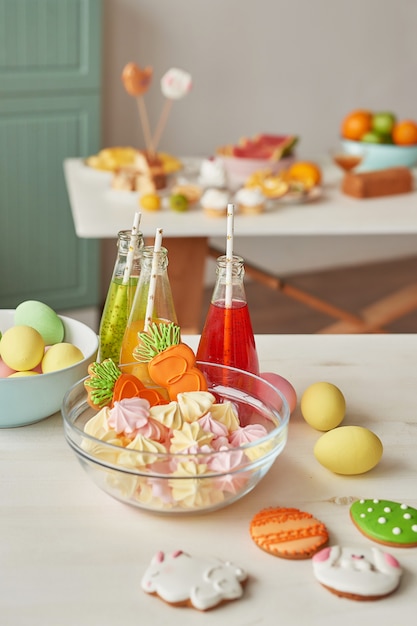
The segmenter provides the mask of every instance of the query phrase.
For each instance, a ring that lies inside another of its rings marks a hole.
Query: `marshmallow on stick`
[[[159,119],[152,141],[153,148],[156,150],[167,122],[168,117],[174,100],[179,100],[186,96],[190,90],[192,85],[192,80],[191,75],[183,70],[176,68],[172,68],[165,73],[161,80],[161,90],[166,100]]]
[[[149,66],[142,69],[134,63],[130,61],[124,68],[122,74],[122,81],[127,93],[136,99],[147,152],[151,155],[155,154],[145,102],[143,96],[149,88],[152,81],[153,69]]]

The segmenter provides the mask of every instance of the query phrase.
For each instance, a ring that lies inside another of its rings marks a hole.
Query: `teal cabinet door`
[[[0,235],[0,308],[12,308],[25,299],[40,299],[57,310],[99,305],[99,241],[77,239],[75,232],[63,172],[63,162],[66,157],[86,156],[97,151],[100,145],[100,81],[101,3],[97,0],[0,0]]]

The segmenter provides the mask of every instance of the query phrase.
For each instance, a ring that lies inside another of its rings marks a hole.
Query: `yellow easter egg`
[[[344,418],[346,409],[346,402],[343,394],[338,387],[331,383],[327,382],[318,382],[309,386],[304,392],[301,398],[300,406],[301,412],[306,422],[315,429],[322,431],[328,431],[338,426]]]
[[[365,473],[375,467],[379,462],[382,456],[383,450],[383,446],[379,438],[371,431],[364,427],[358,426],[342,426],[325,433],[317,441],[314,448],[314,454],[319,463],[334,473],[346,475],[352,475]]]
[[[42,361],[42,372],[47,373],[67,368],[84,359],[84,356],[80,349],[72,344],[63,342],[55,344],[46,351]]]
[[[19,371],[27,371],[35,368],[41,361],[44,355],[45,343],[40,333],[35,329],[29,326],[23,325],[17,325],[11,327],[3,333],[0,343],[0,355],[3,360],[11,369]]]

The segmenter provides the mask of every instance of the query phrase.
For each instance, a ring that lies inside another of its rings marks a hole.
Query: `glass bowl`
[[[407,167],[412,168],[417,165],[417,145],[404,146],[389,144],[376,144],[365,142],[346,140],[341,141],[345,153],[352,155],[363,155],[363,159],[356,171],[366,171],[377,170],[394,167]]]
[[[266,474],[286,444],[290,411],[286,400],[279,390],[265,380],[250,373],[217,364],[198,362],[199,369],[204,372],[208,383],[208,389],[216,398],[215,403],[231,403],[237,411],[241,428],[261,424],[265,429],[263,436],[233,448],[230,444],[216,450],[211,446],[192,453],[180,453],[131,450],[96,438],[84,432],[85,423],[98,412],[88,405],[83,379],[73,386],[65,395],[62,407],[65,437],[87,474],[103,491],[120,501],[148,511],[169,514],[204,513],[222,508],[238,500],[250,492]]]

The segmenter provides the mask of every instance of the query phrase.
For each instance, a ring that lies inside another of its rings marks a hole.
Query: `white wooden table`
[[[234,228],[235,250],[239,253],[240,242],[262,238],[270,258],[275,256],[276,250],[285,237],[297,236],[314,238],[352,236],[352,262],[355,258],[354,237],[386,235],[389,248],[389,237],[417,235],[417,192],[361,201],[342,194],[339,189],[341,175],[333,166],[324,169],[324,186],[322,196],[313,203],[295,204],[281,201],[269,207],[265,213],[256,216],[236,215]],[[227,220],[207,217],[198,205],[183,214],[167,209],[156,212],[142,212],[141,229],[146,237],[153,237],[157,228],[164,228],[164,242],[169,251],[169,273],[179,321],[185,331],[195,333],[200,329],[206,260],[208,255],[218,256],[217,250],[211,251],[208,244],[225,240]],[[67,159],[63,165],[77,235],[83,237],[115,239],[119,230],[131,228],[134,213],[138,210],[138,193],[111,190],[111,174],[86,167],[81,159]],[[374,332],[396,319],[413,311],[417,306],[417,284],[385,301],[359,317],[292,286],[289,281],[278,280],[273,270],[268,272],[263,264],[250,263],[246,258],[246,273],[254,279],[342,322],[332,327],[334,332]],[[184,159],[189,171],[198,160]],[[292,252],[294,259],[300,255],[299,249]],[[225,250],[220,243],[221,253]]]
[[[361,201],[342,194],[339,189],[340,175],[333,167],[325,170],[323,196],[315,202],[303,204],[290,204],[282,202],[260,215],[235,215],[235,237],[253,237],[303,235],[308,236],[335,235],[348,235],[417,234],[417,192]],[[138,208],[138,193],[117,191],[110,188],[111,174],[86,167],[81,159],[67,159],[63,164],[77,236],[85,238],[114,238],[119,230],[131,228],[134,213]],[[141,226],[144,236],[154,236],[157,227],[163,227],[165,236],[170,238],[203,237],[226,237],[225,220],[207,217],[197,205],[188,212],[180,213],[167,209],[155,212],[143,212]]]
[[[325,379],[339,386],[347,399],[347,413],[344,424],[364,425],[374,431],[384,443],[384,454],[378,466],[365,475],[350,477],[336,476],[320,466],[313,456],[313,447],[320,434],[306,424],[297,408],[291,417],[287,447],[255,490],[234,505],[214,513],[195,517],[166,517],[147,514],[118,502],[99,490],[85,474],[64,439],[60,414],[26,428],[0,430],[0,593],[1,623],[8,626],[91,626],[184,625],[273,626],[280,624],[299,626],[348,626],[374,623],[380,626],[411,623],[416,605],[417,571],[417,549],[388,548],[405,569],[401,585],[395,594],[379,602],[358,602],[341,599],[323,589],[313,577],[311,561],[290,561],[272,557],[255,546],[248,533],[250,520],[259,509],[270,506],[292,506],[311,512],[328,526],[332,544],[359,546],[375,545],[360,534],[348,518],[351,498],[385,498],[417,506],[417,335],[327,335],[271,336],[256,336],[262,370],[279,372],[293,383],[299,396],[310,383]],[[247,570],[250,576],[243,599],[207,613],[172,608],[140,591],[140,579],[151,557],[158,551],[179,549],[195,554],[209,554],[232,560]],[[198,337],[184,338],[195,348]]]

